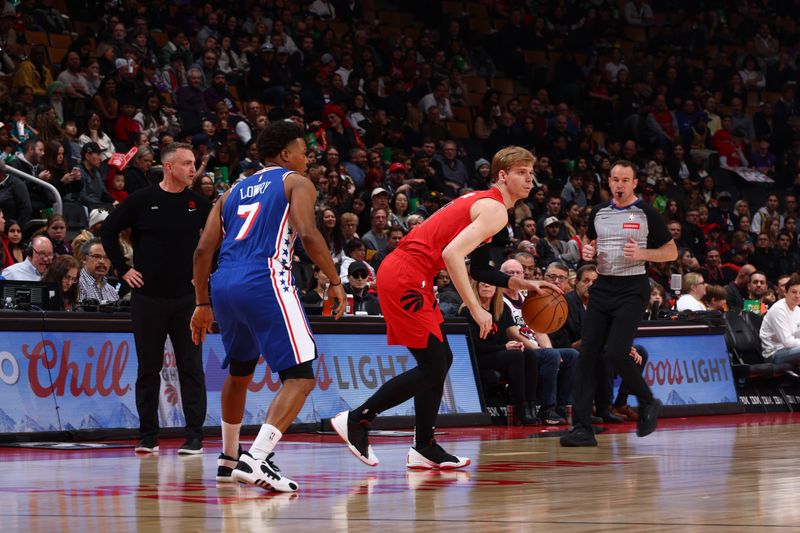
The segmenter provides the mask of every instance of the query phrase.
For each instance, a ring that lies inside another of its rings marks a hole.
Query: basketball
[[[523,302],[522,311],[522,317],[526,324],[537,333],[543,333],[548,334],[556,331],[564,325],[568,315],[568,307],[564,295],[558,293],[552,289],[543,286],[540,294],[531,293]]]

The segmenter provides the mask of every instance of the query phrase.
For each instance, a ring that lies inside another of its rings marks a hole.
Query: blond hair
[[[494,322],[498,321],[502,315],[504,308],[503,292],[499,287],[495,287],[495,292],[490,301],[488,310],[492,315]],[[478,281],[471,278],[470,283],[472,290],[479,302],[481,301],[478,289]],[[464,309],[467,305],[462,303],[460,310]]]
[[[491,178],[492,182],[496,182],[499,177],[500,170],[507,172],[516,166],[523,165],[534,165],[536,161],[536,157],[527,149],[517,146],[508,146],[498,151],[493,157],[491,165]]]
[[[701,283],[702,275],[694,272],[690,272],[683,275],[681,291],[682,290],[683,293],[687,293],[697,285]]]

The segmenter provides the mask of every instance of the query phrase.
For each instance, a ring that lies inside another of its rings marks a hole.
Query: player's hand
[[[190,323],[190,328],[193,342],[197,345],[200,345],[205,339],[206,332],[212,333],[212,326],[214,319],[213,311],[211,306],[197,306],[194,310]]]
[[[328,290],[328,297],[331,301],[336,303],[336,307],[332,309],[333,315],[337,321],[344,314],[346,307],[346,294],[341,281],[337,286],[329,285]]]
[[[638,352],[634,346],[632,346],[630,352],[630,356],[634,361],[637,365],[641,365],[643,360],[641,355]]]
[[[629,236],[628,240],[624,246],[624,257],[631,260],[638,260],[642,259],[641,254],[641,249],[638,244],[633,238]]]
[[[553,283],[542,280],[524,280],[524,289],[531,293],[541,294],[543,288],[549,288],[559,294],[564,294],[561,288]]]
[[[133,268],[131,268],[121,277],[127,284],[133,288],[141,288],[143,285],[143,279],[141,273]]]
[[[480,329],[480,338],[485,340],[492,328],[493,322],[493,318],[490,313],[481,307],[477,307],[476,309],[470,309],[470,313],[473,319],[478,325]]]
[[[581,254],[584,261],[592,261],[596,252],[596,240],[593,240],[589,243],[583,245]]]

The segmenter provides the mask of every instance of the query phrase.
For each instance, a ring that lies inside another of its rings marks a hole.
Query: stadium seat
[[[40,44],[47,46],[50,44],[48,34],[44,32],[32,31],[29,30],[25,32],[25,36],[27,43],[31,45]]]
[[[72,43],[72,38],[70,35],[51,33],[48,34],[49,40],[49,45],[56,48],[68,49]]]
[[[734,311],[727,311],[724,316],[727,329],[725,336],[726,344],[732,357],[732,367],[734,376],[737,381],[747,381],[757,379],[766,379],[781,376],[792,370],[793,365],[786,363],[777,365],[766,361],[762,355],[761,342],[759,336],[759,330],[761,322],[761,316],[746,312],[739,313]]]

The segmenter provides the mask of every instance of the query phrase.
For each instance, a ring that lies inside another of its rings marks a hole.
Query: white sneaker
[[[347,445],[349,450],[360,460],[364,463],[370,466],[376,466],[379,462],[368,442],[368,429],[359,423],[349,419],[349,411],[345,411],[338,414],[331,419],[331,424],[334,430]]]
[[[294,492],[298,490],[298,484],[282,475],[279,468],[271,461],[274,453],[270,453],[266,459],[260,461],[253,458],[249,452],[243,452],[239,459],[238,463],[232,472],[231,477],[235,481],[260,487],[266,490],[274,490],[280,492]]]
[[[455,469],[464,467],[471,464],[471,459],[459,457],[448,453],[433,439],[429,446],[419,449],[411,448],[408,453],[406,463],[407,467],[413,469]]]

